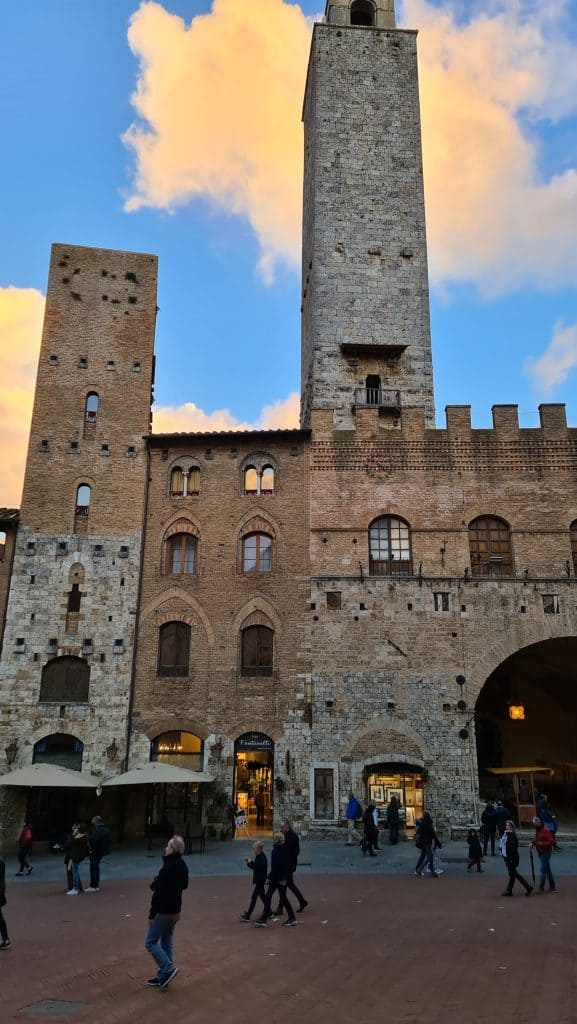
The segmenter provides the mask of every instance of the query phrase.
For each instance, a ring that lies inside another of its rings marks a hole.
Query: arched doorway
[[[417,819],[421,817],[424,811],[424,780],[422,767],[406,763],[383,762],[367,764],[364,771],[367,786],[366,799],[373,802],[378,809],[380,821],[386,821],[386,810],[392,796],[396,795],[400,808],[400,822],[405,825],[408,836],[413,836]]]
[[[250,834],[272,834],[273,809],[274,742],[269,736],[258,732],[250,732],[242,735],[235,741],[234,756],[234,796],[235,806],[245,812]]]
[[[149,805],[147,809],[147,818],[150,836],[156,834],[164,836],[171,834],[175,827],[190,824],[200,824],[202,817],[202,786],[198,783],[179,783],[158,784],[149,787]],[[170,731],[159,734],[151,740],[150,760],[170,764],[193,771],[202,771],[204,758],[204,742],[200,737],[185,731]]]
[[[561,823],[577,822],[577,688],[576,683],[577,637],[546,640],[521,649],[501,663],[487,679],[476,702],[475,723],[480,800],[504,798],[519,819],[519,806],[527,803],[527,793],[533,794],[533,789],[547,793]],[[526,808],[521,814],[522,821],[530,817]]]
[[[39,787],[31,789],[28,797],[26,816],[33,823],[35,839],[62,842],[69,832],[72,824],[78,819],[81,790],[74,789]],[[73,735],[65,734],[52,734],[41,739],[33,747],[33,763],[43,763],[55,765],[77,771],[82,771],[83,743]]]

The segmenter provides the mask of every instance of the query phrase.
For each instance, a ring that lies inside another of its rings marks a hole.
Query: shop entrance
[[[417,821],[424,813],[424,790],[422,768],[405,764],[383,763],[366,767],[365,772],[367,779],[367,799],[373,802],[379,811],[379,819],[386,824],[386,810],[392,796],[396,796],[400,806],[399,811],[400,823],[406,827],[407,837],[413,837]]]
[[[274,744],[272,739],[264,734],[252,731],[240,737],[235,742],[234,788],[235,807],[246,815],[248,832],[251,836],[256,835],[272,835],[273,801]],[[246,832],[237,831],[240,838],[246,837]]]
[[[26,815],[28,821],[33,822],[35,839],[53,842],[63,842],[82,810],[80,803],[81,791],[75,788],[40,788],[30,789]],[[33,751],[33,763],[43,763],[55,765],[77,771],[82,770],[83,745],[81,741],[69,734],[52,734],[37,742]]]
[[[153,785],[149,787],[146,815],[150,836],[163,836],[172,834],[176,826],[200,824],[202,816],[202,791],[199,783],[165,783]],[[203,740],[191,733],[180,731],[171,731],[159,735],[151,741],[150,761],[174,765],[192,771],[203,771]]]

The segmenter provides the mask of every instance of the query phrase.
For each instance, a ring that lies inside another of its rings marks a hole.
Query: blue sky
[[[140,6],[131,0],[1,0],[0,105],[4,142],[0,173],[0,330],[0,432],[11,439],[10,452],[2,451],[5,487],[0,504],[17,503],[29,410],[5,397],[11,381],[20,392],[32,391],[38,317],[26,313],[45,290],[51,242],[156,252],[159,258],[156,401],[182,429],[247,423],[281,425],[294,411],[300,380],[298,213],[284,197],[300,195],[298,139],[300,99],[288,101],[285,92],[299,93],[310,29],[302,15],[317,14],[323,3],[301,0],[300,8],[271,0],[177,0]],[[471,403],[475,425],[489,426],[492,403],[518,403],[522,425],[537,426],[539,401],[566,401],[570,423],[577,426],[577,2],[516,0],[450,4],[408,0],[396,3],[399,24],[419,29],[437,416],[443,426],[445,404]],[[144,168],[144,150],[122,138],[133,125],[155,139],[154,168]],[[170,121],[158,110],[166,76],[182,75]],[[239,165],[250,167],[255,181],[239,191],[233,182]],[[233,133],[244,113],[236,149],[219,151],[218,140]],[[230,99],[242,86],[247,93],[230,123]],[[192,48],[189,25],[200,14],[207,16]],[[139,79],[147,98],[137,114],[132,98]],[[262,82],[277,79],[291,88],[269,94]],[[227,43],[220,29],[234,18],[240,23]],[[263,407],[280,403],[278,420],[263,418]],[[160,52],[165,37],[173,46],[168,63]],[[139,28],[128,44],[131,17]],[[275,112],[261,107],[263,90]],[[175,159],[175,138],[184,149]]]

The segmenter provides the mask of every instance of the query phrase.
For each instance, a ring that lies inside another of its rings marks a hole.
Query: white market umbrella
[[[214,781],[214,777],[203,771],[193,771],[162,762],[150,762],[137,766],[124,773],[107,778],[99,784],[103,787],[163,783],[209,783]]]
[[[49,763],[30,764],[0,776],[0,786],[42,787],[55,788],[97,788],[102,780],[91,774],[73,770]]]

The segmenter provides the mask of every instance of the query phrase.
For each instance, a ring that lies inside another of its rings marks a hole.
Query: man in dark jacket
[[[481,821],[483,829],[483,855],[486,857],[489,841],[491,846],[491,856],[495,856],[495,840],[498,821],[496,811],[492,802],[488,802],[481,816]]]
[[[163,866],[150,887],[153,893],[149,916],[149,926],[145,947],[157,964],[158,974],[147,981],[150,986],[164,989],[179,972],[173,961],[173,934],[175,925],[179,921],[182,903],[182,893],[188,886],[188,868],[182,857],[185,847],[183,839],[179,836],[173,836],[168,842],[163,859]]]
[[[300,904],[297,908],[297,912],[302,912],[309,903],[295,884],[293,876],[296,871],[300,852],[300,843],[298,835],[292,829],[289,819],[285,819],[281,822],[280,829],[284,836],[285,842],[285,851],[287,875],[287,890],[293,892]],[[278,914],[280,915],[281,911],[279,907]]]
[[[265,886],[268,872],[267,858],[264,852],[264,847],[262,842],[256,841],[253,847],[255,856],[254,859],[245,858],[245,863],[253,872],[253,891],[248,909],[240,914],[242,921],[249,921],[256,904],[258,898],[260,898],[264,906],[266,902]]]
[[[89,843],[90,845],[90,852],[89,856],[90,864],[90,885],[85,891],[89,893],[100,892],[100,865],[101,859],[109,854],[111,846],[110,841],[110,832],[100,816],[93,816],[91,823],[91,827]]]

